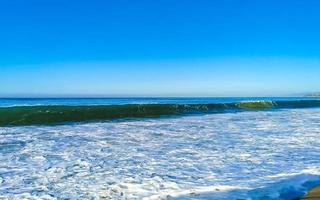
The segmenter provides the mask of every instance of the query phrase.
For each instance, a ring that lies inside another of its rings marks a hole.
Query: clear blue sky
[[[273,96],[297,94],[308,92],[320,91],[320,0],[266,0],[262,1],[252,0],[131,0],[45,0],[1,0],[0,8],[0,96],[166,96]]]

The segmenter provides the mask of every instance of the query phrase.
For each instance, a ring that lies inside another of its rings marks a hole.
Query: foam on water
[[[320,182],[320,139],[320,109],[301,109],[299,110],[288,110],[230,113],[172,118],[148,119],[137,121],[130,121],[99,123],[91,123],[79,125],[11,127],[0,127],[0,199],[156,199],[293,199],[304,194],[307,190]]]

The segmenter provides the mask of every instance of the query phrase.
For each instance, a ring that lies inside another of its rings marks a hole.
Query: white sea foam
[[[244,188],[232,186],[208,186],[204,187],[200,187],[191,189],[184,190],[178,191],[180,190],[167,191],[163,191],[156,195],[151,195],[153,196],[142,198],[145,200],[158,200],[170,198],[174,198],[184,196],[188,196],[197,195],[205,193],[211,193],[224,192],[232,190],[241,189],[246,189],[248,188]]]
[[[149,119],[138,121],[129,121],[76,125],[13,127],[0,128],[0,199],[147,199],[254,199],[289,199],[299,196],[312,187],[320,183],[320,139],[320,109],[302,109],[300,110],[291,110],[233,113],[161,119]]]

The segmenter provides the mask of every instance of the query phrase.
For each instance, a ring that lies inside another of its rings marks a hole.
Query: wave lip
[[[275,109],[306,108],[320,107],[320,100],[298,100],[294,101],[246,101],[234,103],[193,104],[136,104],[114,105],[75,106],[60,106],[56,105],[48,106],[26,106],[4,107],[0,107],[0,126],[38,125],[51,125],[78,122],[84,122],[110,120],[132,118],[142,118],[157,117],[177,115],[216,113],[237,112],[249,110]]]
[[[236,102],[236,106],[240,108],[247,109],[257,109],[272,108],[277,105],[275,102],[271,101],[246,101],[237,103]]]

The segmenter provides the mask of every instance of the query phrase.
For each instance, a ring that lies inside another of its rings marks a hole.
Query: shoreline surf
[[[201,115],[184,117],[151,119],[104,123],[92,123],[73,125],[51,126],[17,126],[0,128],[1,139],[1,177],[0,198],[9,199],[37,198],[58,199],[97,199],[101,198],[120,199],[164,198],[169,195],[171,199],[213,199],[226,200],[240,198],[257,200],[264,199],[281,200],[297,199],[304,195],[307,191],[320,183],[319,154],[319,108],[313,109],[285,109],[276,111],[268,110],[257,112],[225,113],[217,115]]]

